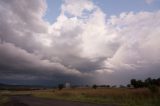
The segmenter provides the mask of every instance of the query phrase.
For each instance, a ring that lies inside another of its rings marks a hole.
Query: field
[[[56,99],[72,101],[87,102],[91,103],[104,104],[112,104],[118,106],[160,106],[160,92],[156,93],[154,93],[150,92],[147,88],[134,89],[124,88],[99,88],[95,89],[91,88],[76,88],[72,89],[72,88],[70,89],[64,89],[60,90],[56,89],[38,90],[30,91],[15,91],[3,93],[3,95],[8,95],[8,97],[4,96],[2,96],[2,92],[1,91],[0,98],[0,106],[5,102],[8,100],[9,95],[19,95],[30,94],[35,97],[40,98],[52,99]]]
[[[119,88],[100,88],[96,89],[90,88],[78,88],[76,89],[70,89],[56,90],[52,90],[33,92],[32,95],[37,97],[53,99],[59,99],[75,101],[87,102],[105,104],[114,104],[120,106],[160,106],[160,93],[152,94],[149,90],[145,88],[137,89]]]
[[[0,94],[0,106],[4,106],[2,105],[8,101],[8,97],[6,96],[2,96],[4,95]]]

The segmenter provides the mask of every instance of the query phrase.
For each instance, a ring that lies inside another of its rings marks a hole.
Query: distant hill
[[[12,85],[2,83],[0,83],[0,88],[3,87],[9,87],[14,85]]]
[[[4,84],[0,83],[0,86],[5,86],[7,84]]]
[[[16,85],[8,84],[0,83],[0,90],[32,90],[45,89],[50,87],[48,87],[37,85]]]

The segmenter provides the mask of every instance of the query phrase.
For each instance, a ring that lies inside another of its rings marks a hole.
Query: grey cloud
[[[24,0],[20,1],[16,0],[12,1],[8,0],[1,0],[0,3],[1,3],[0,8],[0,13],[2,14],[0,17],[0,35],[1,41],[3,38],[3,41],[14,43],[17,46],[21,48],[25,49],[30,52],[32,51],[32,52],[37,48],[41,48],[43,45],[36,41],[35,36],[35,35],[37,36],[40,34],[46,33],[48,29],[47,22],[43,21],[43,19],[42,17],[45,11],[46,4],[45,3],[43,0],[37,1],[26,1]]]
[[[1,0],[0,3],[0,26],[0,40],[1,38],[0,47],[0,80],[13,83],[16,82],[29,84],[31,80],[34,83],[41,83],[45,82],[46,84],[57,83],[68,81],[74,83],[84,84],[91,83],[108,83],[112,84],[125,83],[130,79],[134,77],[139,78],[150,77],[157,77],[160,75],[159,70],[160,59],[159,58],[159,47],[160,11],[153,12],[125,13],[120,14],[120,16],[116,16],[106,19],[106,14],[98,7],[90,1],[81,0],[81,7],[66,7],[76,1],[72,0],[64,1],[60,15],[55,23],[50,24],[42,19],[47,8],[45,0],[20,0],[22,1],[14,0]],[[83,12],[87,9],[89,11],[85,18]],[[67,16],[65,12],[72,15],[74,16]]]
[[[0,73],[1,79],[15,80],[19,79],[30,80],[49,80],[53,80],[53,82],[56,82],[52,79],[56,78],[58,81],[58,79],[63,80],[63,77],[60,76],[64,76],[67,78],[71,77],[74,79],[81,78],[80,73],[77,71],[75,74],[75,70],[70,69],[64,66],[59,63],[52,63],[48,60],[42,60],[41,57],[39,57],[33,54],[31,54],[27,52],[26,51],[16,47],[12,44],[3,42],[4,43],[0,44],[0,51],[1,49],[0,55],[1,59],[0,60]]]
[[[18,27],[20,31],[21,30],[30,30],[36,32],[44,32],[46,28],[45,27],[45,23],[42,19],[42,17],[44,13],[46,8],[46,4],[44,0],[36,1],[29,0],[29,1],[22,0],[20,1],[16,0],[12,1],[8,0],[2,0],[0,1],[1,5],[1,12],[3,12],[1,19],[7,20],[8,24],[15,24],[11,27]],[[24,28],[27,27],[27,29]],[[4,22],[6,22],[5,20]],[[37,22],[38,21],[40,22]]]

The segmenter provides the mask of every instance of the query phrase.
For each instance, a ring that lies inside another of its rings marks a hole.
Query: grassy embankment
[[[118,88],[100,88],[96,89],[88,88],[79,88],[75,89],[70,89],[56,90],[52,90],[40,91],[32,92],[32,95],[36,97],[46,98],[53,99],[69,100],[74,101],[88,102],[92,103],[109,104],[114,104],[120,106],[160,106],[160,93],[152,94],[149,90],[144,88],[142,89],[136,89]]]

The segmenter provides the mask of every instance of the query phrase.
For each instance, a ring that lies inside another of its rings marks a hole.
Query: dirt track
[[[9,99],[11,100],[7,103],[6,104],[5,106],[114,106],[112,105],[103,105],[93,104],[87,103],[73,102],[69,101],[55,100],[51,100],[47,99],[37,98],[30,96],[13,96]]]

